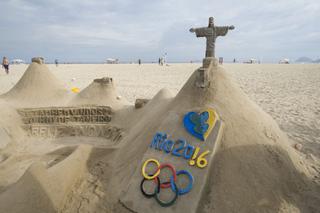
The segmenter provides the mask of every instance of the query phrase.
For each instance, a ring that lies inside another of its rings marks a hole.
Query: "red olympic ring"
[[[168,164],[161,164],[160,167],[158,167],[157,171],[161,170],[163,168],[167,167],[171,170],[173,177],[174,182],[176,182],[177,177],[175,168],[170,164],[166,163]],[[160,187],[163,188],[167,188],[171,187],[171,184],[170,179],[169,181],[162,183],[160,183]],[[156,184],[158,184],[158,178],[155,178],[153,179]]]

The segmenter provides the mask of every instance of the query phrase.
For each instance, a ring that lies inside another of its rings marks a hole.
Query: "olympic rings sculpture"
[[[160,164],[158,160],[152,158],[147,160],[143,163],[142,170],[142,174],[143,178],[141,182],[140,187],[142,193],[146,198],[150,198],[154,197],[157,202],[163,207],[167,207],[173,205],[177,199],[179,195],[183,195],[186,194],[191,191],[192,187],[193,187],[194,179],[192,175],[189,171],[185,170],[182,170],[176,171],[173,165],[169,164]],[[161,190],[161,189],[170,188],[174,194],[174,197],[169,201],[164,201],[159,198]],[[187,187],[179,189],[176,184],[177,178],[181,175],[185,175],[189,178],[189,183]],[[169,181],[165,182],[161,182],[160,178],[159,177],[162,168],[169,168],[172,173],[172,176],[171,176]],[[155,190],[151,193],[147,193],[144,188],[144,184],[146,181],[150,181],[151,179],[155,185]],[[157,165],[157,170],[152,174],[147,174],[146,172],[146,168],[149,163],[153,163]]]

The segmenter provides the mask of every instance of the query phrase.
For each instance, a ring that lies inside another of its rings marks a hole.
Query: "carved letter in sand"
[[[29,136],[47,138],[78,136],[89,137],[100,137],[108,139],[115,142],[119,141],[122,137],[123,132],[121,128],[109,125],[112,117],[112,111],[110,107],[104,106],[98,106],[94,107],[55,107],[33,108],[29,108],[19,109],[18,112],[21,116],[24,124],[23,128],[26,130]]]

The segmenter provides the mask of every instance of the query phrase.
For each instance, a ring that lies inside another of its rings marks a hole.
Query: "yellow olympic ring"
[[[153,179],[159,175],[160,173],[160,168],[159,170],[160,165],[159,161],[158,161],[155,159],[149,159],[145,161],[142,168],[142,173],[143,177],[149,180]],[[145,173],[145,169],[148,163],[151,163],[149,162],[154,162],[157,166],[158,168],[155,174],[151,176],[150,176]]]

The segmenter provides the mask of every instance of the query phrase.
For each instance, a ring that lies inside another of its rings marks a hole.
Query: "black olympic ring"
[[[159,194],[160,188],[160,181],[159,177],[155,177],[157,178],[157,187],[156,185],[154,193],[150,194],[149,194],[146,192],[145,191],[143,187],[144,182],[148,179],[144,178],[143,179],[141,182],[140,187],[141,191],[145,197],[150,198],[154,197],[158,192]]]
[[[179,193],[179,191],[175,183],[173,182],[173,187],[170,187],[176,189],[173,191],[175,194],[175,195],[173,199],[171,201],[167,202],[160,200],[159,196],[160,192],[160,178],[158,177],[156,177],[157,181],[157,185],[154,192],[150,194],[146,192],[145,191],[143,186],[145,181],[148,179],[144,178],[143,179],[141,182],[140,187],[142,193],[146,198],[150,198],[155,197],[156,201],[163,207],[167,207],[172,205],[173,204],[174,204],[178,197]],[[168,182],[165,182],[165,184],[169,184],[170,183],[172,184],[169,180]]]

